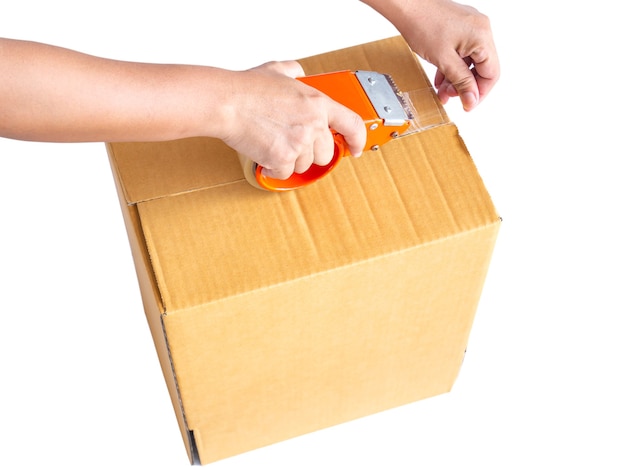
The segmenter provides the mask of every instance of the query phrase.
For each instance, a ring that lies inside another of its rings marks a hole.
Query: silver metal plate
[[[356,71],[355,74],[358,80],[373,106],[379,117],[383,120],[383,124],[387,126],[400,126],[413,117],[407,111],[401,94],[397,89],[395,84],[389,75],[371,71]]]

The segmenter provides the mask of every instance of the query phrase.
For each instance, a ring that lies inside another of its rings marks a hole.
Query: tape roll
[[[242,168],[245,179],[253,186],[258,189],[263,189],[268,190],[265,188],[258,183],[256,174],[258,165],[252,160],[243,155],[238,153],[238,157]]]

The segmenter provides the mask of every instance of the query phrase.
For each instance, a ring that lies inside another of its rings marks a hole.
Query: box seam
[[[130,204],[150,203],[149,202],[193,193],[208,190],[212,190],[217,188],[230,186],[236,184],[247,181],[243,176],[242,177],[234,180],[220,183],[216,183],[211,185],[201,186],[171,193],[139,199],[131,202],[124,188],[124,195],[129,205]],[[419,133],[425,133],[438,128],[451,125],[455,126],[454,122],[448,121],[442,122],[425,127],[416,132],[412,133],[411,135]],[[409,136],[408,135],[399,137],[401,139]],[[260,192],[264,192],[264,190],[259,190]],[[242,170],[242,175],[243,175],[243,168]]]

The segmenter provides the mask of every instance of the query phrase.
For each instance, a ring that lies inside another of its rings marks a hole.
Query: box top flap
[[[401,90],[426,90],[415,107],[437,116],[437,124],[427,130],[390,142],[376,152],[366,152],[360,159],[346,158],[327,176],[309,187],[282,193],[270,193],[253,188],[245,181],[236,153],[219,141],[200,138],[161,143],[109,144],[109,153],[129,203],[136,203],[148,249],[166,313],[197,306],[385,256],[496,223],[500,219],[455,125],[450,123],[418,61],[401,38],[392,38],[302,60],[308,74],[345,69],[368,69],[391,74]]]

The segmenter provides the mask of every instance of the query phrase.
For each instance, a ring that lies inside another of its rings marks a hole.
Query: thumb
[[[472,110],[478,103],[480,99],[479,89],[474,70],[472,58],[463,58],[456,56],[453,60],[448,63],[445,68],[440,68],[441,74],[445,77],[442,81],[444,85],[448,85],[448,90],[441,89],[439,90],[448,96],[459,96],[463,106],[466,111]]]

